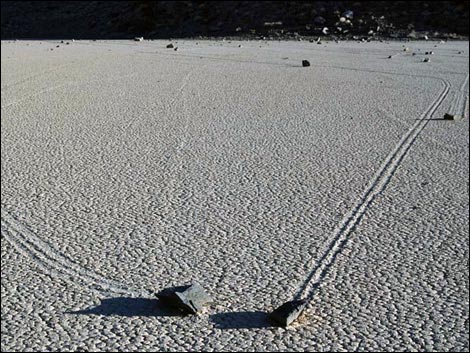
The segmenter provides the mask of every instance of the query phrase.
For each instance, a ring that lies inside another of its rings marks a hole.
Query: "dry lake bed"
[[[181,40],[170,42],[179,49],[166,48],[168,41],[1,41],[1,351],[47,350],[230,351],[388,351],[397,350],[469,351],[469,126],[468,119],[469,43],[456,41],[370,42],[293,42]],[[199,282],[216,302],[199,315],[179,316],[158,302],[154,292],[193,281]],[[266,315],[284,302],[297,298],[309,298],[303,317],[287,328],[271,327]],[[443,120],[445,113],[462,117],[458,120]],[[310,66],[302,68],[302,60],[309,60]]]

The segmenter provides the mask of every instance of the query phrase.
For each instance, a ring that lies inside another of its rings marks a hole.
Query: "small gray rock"
[[[135,36],[134,41],[140,41],[138,42],[143,41],[144,38],[142,37],[136,37]]]
[[[213,300],[198,283],[192,283],[194,284],[178,287],[167,288],[156,294],[156,295],[163,303],[176,308],[185,313],[191,314],[195,314],[201,311],[205,305],[213,302]]]
[[[166,48],[174,48],[174,45],[171,43],[167,45]]]
[[[446,120],[460,120],[463,118],[459,115],[452,114],[448,113],[445,113],[443,119]]]
[[[307,67],[310,66],[310,62],[307,60],[302,60],[302,65],[303,67]]]
[[[427,63],[425,62],[430,62],[430,58],[427,58],[427,57],[423,59],[423,62]]]
[[[275,324],[286,327],[296,320],[301,315],[307,304],[307,300],[296,300],[285,303],[271,313],[269,317]]]

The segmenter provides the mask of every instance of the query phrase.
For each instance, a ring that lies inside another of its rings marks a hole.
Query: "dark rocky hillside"
[[[212,37],[230,36],[243,37],[291,38],[324,35],[342,38],[362,37],[373,38],[395,37],[422,38],[426,33],[429,37],[450,38],[469,37],[469,1],[327,1],[308,2],[286,1],[78,1],[1,1],[1,39],[26,38],[129,38],[139,35],[148,38],[191,37],[199,36]]]

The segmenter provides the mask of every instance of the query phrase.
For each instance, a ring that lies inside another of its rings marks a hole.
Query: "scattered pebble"
[[[348,19],[352,20],[353,18],[354,12],[351,10],[345,10],[347,11],[343,12],[342,16]]]
[[[310,66],[310,62],[307,60],[302,60],[302,65],[303,67],[307,67]]]
[[[174,48],[174,45],[171,43],[167,45],[166,48]]]
[[[425,58],[424,57],[423,62],[430,62],[430,58]]]
[[[177,51],[178,49],[178,47],[176,47],[175,46],[174,51]]]
[[[326,19],[321,16],[316,16],[314,19],[314,23],[320,25],[322,25],[326,23]]]

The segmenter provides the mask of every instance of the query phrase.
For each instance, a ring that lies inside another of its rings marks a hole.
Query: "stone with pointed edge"
[[[189,285],[168,288],[163,290],[156,294],[160,301],[165,304],[174,307],[187,314],[196,314],[202,311],[203,307],[213,302],[213,300],[198,283],[193,283]]]
[[[300,299],[302,300],[296,300],[287,302],[282,305],[273,311],[269,316],[272,322],[280,326],[284,326],[284,327],[288,326],[300,317],[307,304],[306,300]]]

